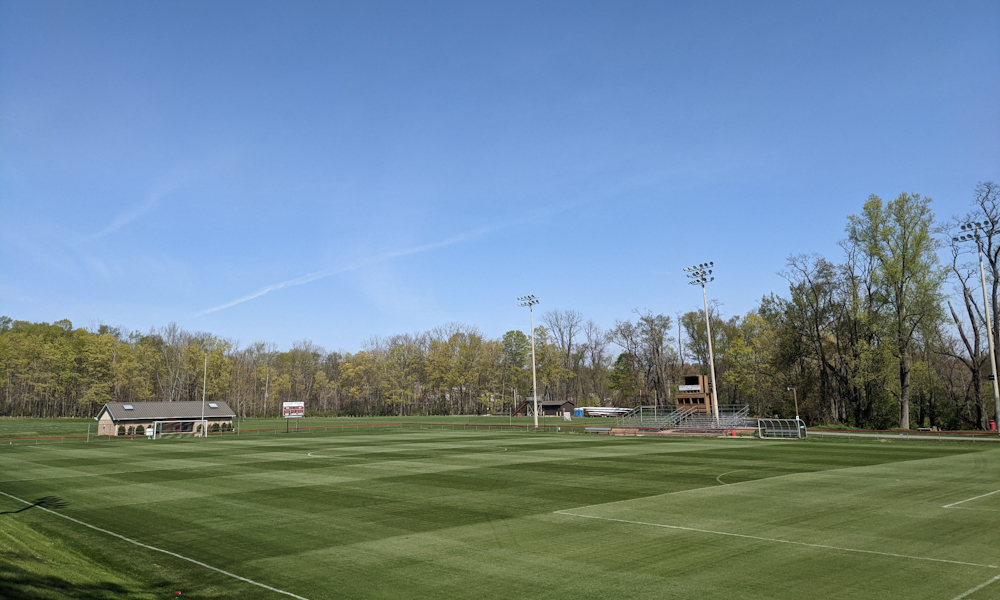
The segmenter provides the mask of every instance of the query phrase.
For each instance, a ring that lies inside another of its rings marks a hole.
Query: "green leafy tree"
[[[617,394],[618,398],[621,402],[629,401],[638,396],[640,372],[637,359],[633,354],[627,353],[620,353],[612,368],[609,387]]]
[[[936,252],[938,243],[933,236],[934,218],[930,205],[932,200],[916,194],[903,193],[888,203],[873,194],[865,204],[861,214],[849,217],[847,231],[849,239],[875,260],[877,267],[875,274],[878,287],[886,308],[882,328],[889,347],[897,359],[899,384],[897,395],[900,409],[899,424],[901,428],[910,428],[910,403],[913,342],[918,329],[929,322],[941,319],[942,284],[945,274],[938,264]]]

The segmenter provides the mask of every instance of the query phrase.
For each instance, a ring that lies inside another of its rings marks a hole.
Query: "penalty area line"
[[[812,473],[810,472],[798,472],[730,483],[724,483],[718,478],[737,471],[730,471],[719,475],[716,479],[720,485],[714,485],[692,488],[657,494],[607,502],[575,507],[567,510],[580,510],[639,500],[644,500],[701,491],[741,485],[766,481],[781,478]],[[581,515],[572,515],[575,516],[583,516]]]
[[[828,545],[794,541],[750,535],[663,524],[578,514],[562,511],[554,511],[555,514],[629,524],[650,526],[683,531],[708,534],[801,546],[837,551],[869,554],[908,559],[995,569],[1000,569],[1000,566],[952,560],[859,549],[840,547]]]
[[[955,507],[960,504],[971,501],[990,496],[995,494],[1000,493],[1000,490],[997,490],[977,496],[942,506],[942,508],[950,508]]]
[[[975,587],[970,589],[963,593],[953,598],[952,600],[962,600],[970,595],[979,591],[993,583],[1000,581],[1000,575],[997,575],[989,580]]]
[[[143,543],[114,532],[100,528],[72,517],[37,505],[36,508],[94,530],[122,540],[137,546],[165,554],[227,576],[273,592],[301,600],[309,600],[302,596],[255,581],[176,553]],[[2,495],[30,506],[34,504],[19,497],[0,491],[0,495]]]

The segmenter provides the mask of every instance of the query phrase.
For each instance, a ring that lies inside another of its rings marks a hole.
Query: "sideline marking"
[[[309,600],[302,596],[286,591],[246,578],[182,555],[146,544],[105,529],[100,528],[69,516],[37,505],[36,508],[94,530],[120,539],[135,545],[171,556],[186,561],[227,576],[262,588],[300,600]],[[28,505],[34,504],[8,493],[0,491],[2,495]]]
[[[990,496],[994,494],[1000,493],[1000,490],[996,490],[991,492],[970,498],[942,506],[942,508],[950,508],[955,507],[960,504],[985,497]]]
[[[651,526],[677,530],[733,537],[803,546],[847,552],[853,552],[935,562],[996,569],[1000,569],[1000,566],[918,556],[832,546],[828,545],[793,541],[742,534],[701,529],[688,527],[645,522],[577,514],[559,510],[553,512],[556,514],[630,524]]]
[[[1000,575],[997,575],[989,580],[953,598],[952,600],[961,600],[976,592],[981,590],[991,584],[999,580],[1000,580]]]

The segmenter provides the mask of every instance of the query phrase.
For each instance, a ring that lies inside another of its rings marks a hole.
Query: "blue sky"
[[[964,212],[978,181],[1000,180],[1000,3],[694,2],[60,2],[0,0],[0,313],[17,319],[115,325],[143,331],[172,322],[247,343],[309,339],[330,349],[357,350],[369,336],[424,330],[452,320],[477,325],[489,336],[528,326],[526,310],[515,307],[517,295],[536,294],[540,310],[575,309],[607,327],[636,308],[671,314],[700,307],[700,293],[686,284],[681,267],[712,259],[718,279],[708,289],[728,316],[749,311],[761,296],[787,287],[778,274],[789,254],[817,252],[837,261],[845,221],[873,193],[889,199],[904,191],[931,196],[939,217]]]

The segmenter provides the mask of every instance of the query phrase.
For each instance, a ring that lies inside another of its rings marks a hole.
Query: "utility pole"
[[[712,337],[707,301],[707,293],[705,287],[706,283],[714,281],[714,277],[708,277],[711,275],[714,262],[708,262],[683,269],[691,280],[688,284],[695,285],[701,285],[703,292],[703,296],[710,366],[710,371],[712,391],[713,412],[716,422],[718,422],[719,416],[716,378]]]
[[[530,333],[532,357],[532,378],[533,384],[532,389],[533,397],[534,427],[538,429],[538,401],[536,371],[535,346],[533,320],[533,306],[540,302],[534,295],[532,295],[517,298],[522,302],[518,305],[522,307],[526,306],[529,307],[531,329]]]
[[[205,405],[207,382],[207,373],[208,351],[206,350],[204,365],[203,382],[202,414],[201,418],[202,422],[201,425],[203,429],[202,433],[203,437],[207,437],[207,424],[205,421]]]
[[[797,393],[795,387],[787,387],[787,390],[793,391],[793,397],[795,408],[796,417],[796,421],[800,420],[799,419],[799,412],[797,404]]]

